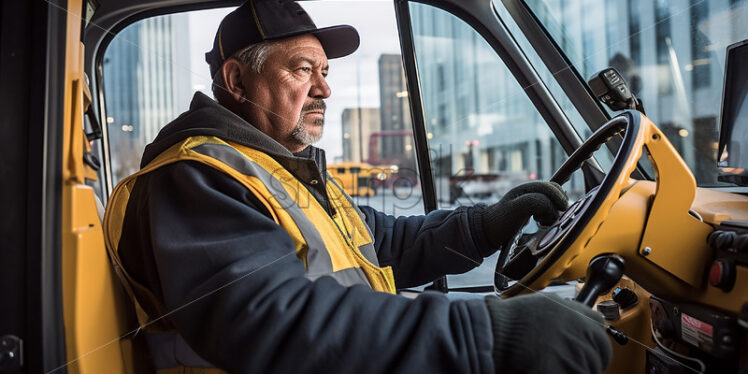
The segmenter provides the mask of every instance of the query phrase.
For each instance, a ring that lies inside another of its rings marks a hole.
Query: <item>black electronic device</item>
[[[621,309],[625,310],[637,304],[638,302],[638,298],[635,292],[628,287],[621,288],[619,287],[614,290],[612,294],[613,300],[619,305]]]
[[[652,316],[653,331],[658,337],[658,343],[669,349],[682,352],[686,349],[690,350],[689,357],[699,357],[711,367],[716,363],[723,365],[729,365],[738,354],[742,332],[738,327],[737,317],[722,311],[701,305],[672,303],[652,295],[649,302]]]
[[[616,111],[620,110],[631,109],[637,110],[644,113],[644,109],[641,101],[635,96],[622,76],[616,69],[609,67],[599,72],[589,79],[588,83],[595,96],[611,109]]]
[[[717,180],[748,187],[748,149],[745,149],[748,145],[748,69],[744,69],[748,64],[748,39],[726,47],[726,53],[724,82],[720,120],[720,135],[718,151],[719,166],[721,170]]]
[[[649,302],[652,324],[653,337],[656,343],[656,348],[648,350],[646,372],[667,374],[687,372],[695,372],[708,374],[717,373],[738,373],[739,363],[739,355],[744,333],[739,327],[739,319],[729,313],[703,305],[679,303],[674,303],[651,295]]]

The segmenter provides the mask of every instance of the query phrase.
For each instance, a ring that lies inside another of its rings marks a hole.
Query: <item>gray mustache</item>
[[[314,110],[326,110],[326,105],[324,101],[325,100],[316,100],[302,107],[302,112],[304,112]]]

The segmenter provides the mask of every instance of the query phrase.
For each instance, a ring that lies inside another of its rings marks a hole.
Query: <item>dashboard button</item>
[[[735,278],[735,272],[734,265],[731,261],[724,259],[718,259],[713,262],[709,272],[709,284],[715,287],[721,288],[725,291],[729,291],[733,286]]]

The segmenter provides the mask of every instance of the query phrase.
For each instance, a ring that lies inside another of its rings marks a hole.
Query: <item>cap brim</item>
[[[316,36],[325,51],[328,59],[332,59],[346,56],[356,51],[360,43],[360,38],[358,33],[352,26],[346,25],[339,25],[318,29],[309,33]]]

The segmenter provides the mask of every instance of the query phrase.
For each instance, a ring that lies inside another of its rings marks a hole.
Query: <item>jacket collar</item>
[[[224,140],[234,142],[263,152],[269,155],[303,182],[308,184],[313,179],[319,179],[326,174],[325,151],[310,145],[302,151],[294,154],[272,138],[201,92],[195,92],[189,109],[164,127],[153,141],[145,147],[141,162],[141,169],[158,155],[173,145],[191,136],[214,136]]]

